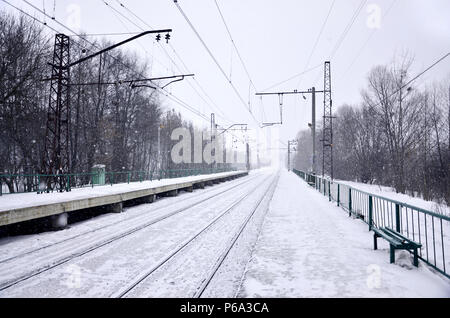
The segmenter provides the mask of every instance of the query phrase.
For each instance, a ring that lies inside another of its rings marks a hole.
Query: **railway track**
[[[222,210],[220,214],[205,226],[169,253],[153,266],[145,272],[140,274],[138,278],[111,296],[111,297],[120,298],[126,297],[131,294],[142,285],[147,284],[155,273],[177,257],[184,257],[179,255],[189,247],[195,250],[196,244],[201,247],[202,241],[199,239],[203,236],[206,236],[213,226],[223,220],[239,207],[250,195],[254,193],[255,188],[238,197],[233,203]],[[262,206],[265,200],[267,204],[264,212],[266,211],[273,195],[279,178],[277,175],[270,183],[260,196],[256,202],[252,207],[244,219],[239,225],[237,229],[227,243],[225,248],[219,254],[196,289],[191,297],[202,297],[202,296],[221,267],[232,249],[235,247],[236,243],[255,214]],[[229,229],[226,225],[222,228],[226,233]],[[269,180],[265,179],[262,184]]]
[[[255,208],[251,212],[242,224],[239,229],[234,236],[230,243],[224,250],[211,270],[209,274],[205,279],[193,297],[197,298],[201,298],[216,275],[231,251],[235,246],[238,240],[249,223],[252,219],[264,200],[268,198],[264,213],[268,211],[268,205],[272,199],[274,193],[278,182],[279,176],[277,176],[275,180],[268,189],[258,202]]]
[[[19,258],[28,255],[38,252],[78,238],[119,224],[142,218],[148,217],[148,214],[142,215],[143,214],[138,214],[125,219],[116,221],[78,234],[56,242],[35,249],[20,253],[16,255],[2,259],[0,259],[0,264],[8,262]],[[257,177],[252,177],[231,187],[212,196],[207,196],[206,200],[211,198],[214,196],[222,194],[232,190],[237,187],[246,184]],[[148,213],[152,213],[160,211],[165,209],[169,207],[175,203],[169,203],[150,210]],[[201,195],[204,195],[213,192],[217,191],[218,189],[213,187],[213,188],[205,190]],[[197,199],[196,202],[199,203],[204,202],[196,197],[190,199]]]
[[[139,215],[94,229],[55,243],[3,260],[0,263],[7,263],[36,253],[41,252],[57,245],[71,241],[76,241],[77,238],[82,238],[89,234],[95,233],[101,230],[132,221],[140,222],[138,226],[134,226],[111,237],[105,239],[101,239],[94,244],[84,248],[75,253],[56,259],[22,275],[10,279],[0,285],[0,292],[5,291],[14,286],[69,262],[75,259],[90,253],[119,240],[129,236],[180,213],[185,212],[208,202],[219,196],[223,195],[241,186],[249,183],[258,178],[258,176],[256,176],[236,184],[222,191],[213,194],[199,200],[198,199],[188,205],[157,217],[151,216],[149,221],[149,215]],[[156,208],[152,212],[163,210],[170,204]],[[210,189],[207,193],[213,192],[218,189]],[[148,219],[144,222],[142,221]]]

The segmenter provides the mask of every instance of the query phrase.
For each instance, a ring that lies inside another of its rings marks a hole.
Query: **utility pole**
[[[250,171],[250,149],[248,141],[246,144],[246,167],[247,171]]]
[[[312,165],[313,173],[317,172],[316,129],[316,93],[324,93],[324,105],[323,128],[322,146],[323,150],[322,175],[328,174],[333,180],[333,127],[332,123],[333,117],[332,112],[331,69],[330,62],[326,61],[324,65],[324,90],[316,90],[315,87],[306,91],[300,91],[296,90],[292,91],[261,93],[256,93],[256,96],[273,95],[279,95],[280,106],[283,104],[283,95],[300,94],[304,95],[307,94],[312,94],[312,122],[310,126],[312,130],[313,144],[313,163]],[[265,126],[274,125],[272,124],[268,124]]]
[[[297,90],[284,92],[266,93],[256,93],[257,96],[268,95],[276,95],[280,96],[294,94],[312,94],[313,98],[312,106],[313,110],[312,111],[313,117],[311,125],[313,136],[313,170],[316,170],[316,145],[315,141],[316,135],[315,131],[316,129],[315,93],[324,93],[324,105],[323,128],[323,135],[322,142],[323,152],[322,175],[328,174],[333,180],[333,127],[332,122],[333,118],[332,111],[331,68],[329,61],[326,61],[324,68],[324,90],[317,90],[313,88],[307,91],[299,91]]]
[[[313,174],[316,174],[316,95],[316,91],[314,86],[312,89],[312,132],[313,152],[313,157],[312,170]]]
[[[290,141],[288,141],[288,171],[290,171]]]
[[[313,146],[312,153],[312,157],[313,161],[312,166],[313,173],[316,173],[317,169],[317,161],[316,138],[316,93],[325,93],[325,90],[318,90],[314,87],[305,91],[297,91],[299,90],[281,92],[269,93],[257,93],[256,95],[260,96],[265,95],[287,95],[296,94],[294,95],[300,94],[304,96],[306,94],[312,94],[312,121],[309,125],[312,131]],[[268,125],[270,124],[265,124]]]
[[[314,86],[310,89],[312,96],[312,122],[308,124],[311,129],[312,139],[312,173],[315,174],[317,169],[316,164],[317,159],[316,152],[316,91]]]
[[[288,171],[291,171],[291,146],[298,146],[298,140],[291,140],[289,141],[288,142]],[[294,150],[296,150],[295,148]]]
[[[158,128],[158,146],[157,163],[157,170],[161,169],[162,168],[161,155],[161,129],[165,127],[163,125],[159,125]]]
[[[53,60],[51,64],[52,70],[49,99],[49,104],[47,112],[47,122],[44,149],[42,167],[42,174],[48,175],[46,182],[46,187],[47,191],[53,188],[53,185],[58,186],[60,192],[69,191],[69,186],[62,177],[52,177],[59,174],[67,173],[70,168],[69,144],[70,136],[70,80],[70,70],[69,66],[70,60],[70,38],[63,34],[57,34],[55,38]]]
[[[212,164],[212,168],[215,168],[216,166],[216,154],[215,143],[217,131],[217,127],[215,119],[215,113],[211,113],[211,142],[212,152],[214,152],[214,154],[210,154],[213,156],[214,160]]]
[[[160,33],[167,33],[165,37],[166,41],[169,42],[171,29],[148,31],[141,33],[95,53],[80,59],[74,62],[70,62],[70,38],[64,34],[56,34],[54,47],[53,62],[48,64],[52,67],[52,70],[49,99],[49,106],[47,112],[47,121],[44,150],[42,160],[42,174],[47,175],[46,180],[47,185],[46,190],[48,192],[56,186],[59,192],[70,191],[70,182],[62,175],[71,172],[70,151],[70,129],[71,123],[70,116],[71,112],[70,107],[70,68],[134,40],[151,33],[157,33],[157,41],[161,39]]]
[[[261,168],[260,167],[260,154],[259,143],[257,143],[257,169]]]
[[[448,155],[450,159],[450,86],[449,84],[448,107],[448,123],[449,127],[448,134]],[[447,169],[447,176],[446,180],[447,186],[447,195],[450,195],[450,181],[449,183],[450,174]]]
[[[332,123],[333,119],[332,112],[332,106],[331,83],[331,70],[330,61],[325,62],[324,79],[324,104],[323,127],[323,137],[322,141],[323,149],[322,176],[324,177],[327,173],[333,181],[333,127]]]

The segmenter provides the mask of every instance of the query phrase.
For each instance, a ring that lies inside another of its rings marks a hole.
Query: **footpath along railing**
[[[38,174],[25,174],[9,175],[11,174],[0,175],[0,196],[8,194],[33,192],[40,193],[56,191],[69,191],[73,188],[93,187],[95,186],[120,184],[134,182],[140,182],[200,175],[234,171],[237,169],[231,168],[205,168],[201,169],[179,169],[161,170],[152,172],[146,171],[97,172],[52,175]]]
[[[375,227],[377,228],[388,227],[413,240],[423,245],[419,252],[419,258],[423,261],[442,274],[449,278],[450,260],[446,259],[446,255],[450,250],[450,216],[417,207],[404,203],[360,190],[342,183],[323,178],[300,171],[294,170],[295,175],[296,174],[307,182],[331,201],[335,201],[337,205],[349,213],[349,215],[360,219],[368,224],[370,230]]]

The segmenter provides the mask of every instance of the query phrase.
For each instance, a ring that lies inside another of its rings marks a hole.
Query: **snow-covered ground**
[[[264,192],[273,175],[267,173],[256,173],[249,176],[190,193],[127,209],[122,215],[107,215],[74,225],[64,231],[0,240],[0,297],[109,297],[114,296],[147,271],[169,255],[183,243],[219,215],[243,195],[246,199],[235,208],[197,240],[185,251],[171,261],[130,295],[134,297],[148,296],[153,297],[191,297],[209,269],[217,261],[217,254],[221,252],[247,212]],[[2,289],[12,282],[16,282],[12,287]]]
[[[266,170],[252,173],[248,176],[191,193],[182,193],[177,197],[161,199],[151,204],[144,204],[126,209],[123,214],[108,214],[75,224],[62,231],[0,239],[0,297],[112,297],[120,295],[136,282],[137,286],[127,293],[126,297],[193,297],[219,263],[220,266],[202,295],[206,297],[340,297],[450,297],[450,280],[434,272],[421,262],[419,268],[413,267],[410,253],[397,251],[397,264],[389,264],[388,245],[380,238],[378,251],[373,251],[373,237],[365,223],[354,219],[292,173],[283,170],[277,183],[274,171]],[[226,250],[249,215],[254,215],[231,250]],[[223,263],[219,262],[222,256],[226,256]]]
[[[187,182],[191,182],[208,177],[219,177],[228,175],[230,172],[224,172],[222,173],[193,176],[179,178],[155,180],[151,181],[135,182],[119,184],[99,186],[84,188],[75,188],[70,192],[66,192],[60,193],[56,192],[39,194],[35,193],[25,193],[11,194],[0,196],[0,212],[14,209],[23,208],[48,204],[64,202],[75,200],[91,198],[101,196],[118,194],[152,188]]]
[[[373,251],[373,234],[368,231],[367,225],[360,221],[348,217],[348,214],[336,206],[294,174],[283,171],[276,191],[251,260],[248,265],[243,285],[239,295],[245,297],[450,297],[450,280],[433,271],[421,261],[418,269],[413,266],[411,255],[404,251],[396,251],[396,264],[389,264],[389,245],[383,240],[379,238],[379,250]]]
[[[374,185],[356,182],[349,181],[335,180],[341,183],[362,191],[370,193],[407,204],[434,212],[445,215],[450,216],[450,207],[443,203],[440,204],[436,202],[432,201],[426,201],[419,197],[413,197],[406,194],[397,193],[393,188],[384,186]]]

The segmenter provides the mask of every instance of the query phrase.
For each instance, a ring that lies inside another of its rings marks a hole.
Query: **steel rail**
[[[41,267],[40,268],[29,273],[8,281],[0,285],[0,292],[5,290],[21,282],[25,281],[66,263],[74,259],[85,255],[100,248],[108,245],[121,239],[129,236],[141,230],[145,229],[170,217],[190,209],[206,202],[243,184],[252,181],[258,177],[256,176],[217,194],[212,195],[207,198],[181,208],[162,216],[152,220],[130,230],[128,230],[105,240],[99,243],[89,247],[83,250]]]

